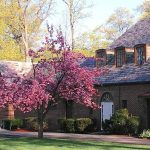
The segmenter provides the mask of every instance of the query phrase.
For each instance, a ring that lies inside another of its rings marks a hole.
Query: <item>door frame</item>
[[[101,121],[101,130],[103,130],[103,123],[104,119],[103,121],[104,113],[104,108],[103,110],[104,106],[102,103],[107,103],[105,104],[109,103],[110,104],[111,102],[111,110],[112,108],[111,112],[111,116],[110,117],[113,115],[114,111],[114,104],[111,100],[110,102],[101,102],[101,111],[100,112],[101,118],[100,123]]]
[[[99,115],[100,121],[100,129],[103,130],[102,127],[102,119],[103,121],[102,115],[103,111],[102,113],[103,109],[101,103],[104,102],[108,102],[106,103],[111,102],[112,104],[112,115],[114,112],[114,103],[112,94],[109,92],[104,92],[102,96],[101,97],[100,102],[100,106],[101,108],[99,112],[101,113],[99,113],[100,117]]]

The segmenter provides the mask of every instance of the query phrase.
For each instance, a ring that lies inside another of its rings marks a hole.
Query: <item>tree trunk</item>
[[[38,138],[41,139],[43,138],[43,121],[40,120],[38,126],[39,126],[38,129]]]
[[[27,12],[27,5],[24,11],[23,18],[24,16],[24,32],[22,34],[22,39],[25,47],[24,51],[25,55],[25,62],[31,62],[29,55],[28,57],[29,45],[28,32],[28,27],[27,16],[26,12],[27,14],[26,10]]]
[[[70,1],[68,7],[69,5],[69,21],[70,25],[71,39],[71,50],[74,50],[74,25],[73,12],[73,1]]]
[[[38,112],[38,138],[41,139],[43,138],[43,119],[44,121],[43,117],[43,114],[44,113]]]

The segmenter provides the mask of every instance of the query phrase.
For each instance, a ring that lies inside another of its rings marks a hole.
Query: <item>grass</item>
[[[41,140],[34,138],[7,138],[9,139],[4,138],[0,138],[0,150],[150,150],[150,146],[137,145],[121,144],[104,142],[100,142],[84,141],[74,141],[70,140],[54,139],[45,139]]]

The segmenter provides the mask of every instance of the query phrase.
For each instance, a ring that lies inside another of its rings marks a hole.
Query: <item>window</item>
[[[117,48],[116,51],[116,65],[117,67],[121,67],[125,62],[125,48],[121,47],[119,48]]]
[[[101,99],[101,102],[112,102],[113,100],[112,96],[109,92],[105,92],[107,93],[104,93]]]
[[[144,45],[138,45],[137,47],[136,45],[135,52],[135,60],[137,65],[142,65],[145,61],[146,55],[145,57],[146,53],[145,55],[145,49]]]
[[[127,64],[132,63],[134,63],[134,52],[126,52],[126,62]]]
[[[106,51],[105,49],[100,49],[96,51],[96,59],[97,57],[96,65],[97,67],[101,67],[106,65],[107,58]]]
[[[127,108],[127,100],[122,100],[122,108]]]

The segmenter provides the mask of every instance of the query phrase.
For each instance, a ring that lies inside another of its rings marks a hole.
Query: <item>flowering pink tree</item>
[[[4,108],[8,106],[9,104],[13,104],[15,101],[14,102],[15,98],[15,93],[17,88],[16,81],[15,83],[16,79],[12,82],[8,81],[10,80],[7,76],[1,75],[1,72],[0,74],[0,108]]]
[[[0,107],[5,107],[5,104],[8,103],[4,100],[6,100],[5,96],[6,98],[6,83],[5,79],[1,74],[0,72]]]
[[[33,64],[33,73],[29,75],[23,79],[13,82],[9,87],[8,93],[9,99],[9,103],[13,104],[15,108],[19,108],[21,111],[26,112],[32,111],[34,108],[37,112],[39,127],[38,137],[41,138],[43,137],[43,121],[46,116],[52,105],[57,104],[61,100],[71,101],[82,104],[88,107],[96,108],[98,107],[94,101],[93,103],[93,97],[96,93],[94,86],[95,79],[94,81],[95,76],[99,74],[99,75],[103,73],[103,71],[98,71],[95,69],[90,69],[85,67],[81,67],[80,64],[85,58],[81,54],[75,53],[69,50],[69,46],[66,44],[61,31],[59,29],[54,37],[54,31],[52,26],[50,27],[48,26],[49,35],[46,39],[45,47],[41,48],[37,53],[32,50],[29,51],[29,55],[31,56],[33,63],[33,59],[40,56],[44,51],[45,49],[50,51],[51,54],[48,60],[44,59],[40,60],[37,64]],[[4,80],[0,80],[1,83]]]
[[[22,94],[19,94],[18,97],[21,96],[21,98],[19,101],[20,104],[18,105],[20,109],[24,112],[32,110],[33,108],[37,110],[38,114],[39,126],[39,137],[43,137],[43,120],[50,109],[52,105],[57,104],[60,100],[73,101],[76,103],[79,103],[84,105],[88,107],[96,108],[98,107],[93,101],[93,97],[96,93],[96,91],[94,87],[94,78],[98,71],[94,70],[90,70],[87,68],[81,68],[80,65],[79,60],[84,59],[81,55],[68,51],[62,53],[60,58],[59,59],[55,58],[52,60],[41,60],[38,64],[34,66],[34,76],[29,78],[29,81],[27,81],[20,86],[24,88],[25,89],[21,90]],[[33,83],[29,83],[32,81]]]

